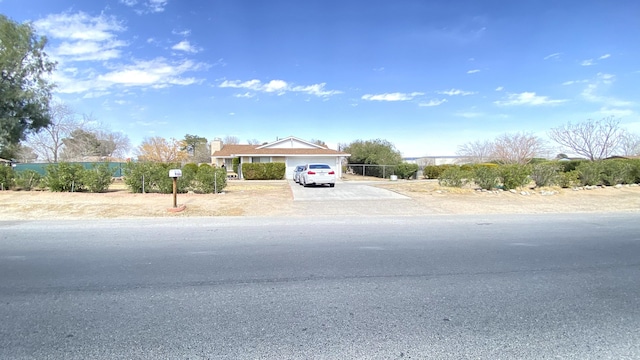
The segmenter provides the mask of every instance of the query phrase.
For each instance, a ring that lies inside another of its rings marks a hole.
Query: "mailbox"
[[[169,177],[175,178],[183,176],[182,175],[182,171],[179,169],[170,169],[169,172]]]

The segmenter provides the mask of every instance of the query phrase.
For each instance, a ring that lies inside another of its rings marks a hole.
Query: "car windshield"
[[[312,169],[330,169],[330,166],[329,166],[325,164],[316,164],[308,166],[310,167],[308,168]]]

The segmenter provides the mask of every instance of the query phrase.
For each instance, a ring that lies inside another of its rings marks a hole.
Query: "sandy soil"
[[[403,215],[448,214],[537,213],[631,212],[640,212],[640,186],[610,187],[575,191],[571,189],[544,189],[544,195],[538,190],[527,190],[528,194],[505,192],[479,192],[472,189],[454,189],[438,187],[437,182],[420,180],[391,182],[351,177],[344,180],[349,182],[367,180],[371,186],[378,186],[408,196],[410,200],[374,201],[342,201],[338,204],[327,204],[295,202],[287,181],[252,182],[248,181],[230,181],[223,194],[178,194],[178,205],[186,206],[185,211],[172,213],[173,195],[159,194],[130,194],[121,182],[113,184],[108,192],[99,194],[85,193],[54,193],[43,191],[0,191],[0,220],[75,219],[156,217],[264,216],[308,216],[309,212],[326,215]]]

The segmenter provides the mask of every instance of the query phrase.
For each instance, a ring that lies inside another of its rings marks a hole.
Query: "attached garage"
[[[225,165],[230,172],[232,159],[240,159],[240,163],[253,162],[284,162],[286,166],[285,178],[292,179],[294,171],[296,166],[311,163],[325,163],[333,168],[338,178],[342,177],[342,163],[344,159],[350,155],[327,147],[293,137],[289,137],[262,145],[235,145],[237,144],[224,145],[220,139],[215,139],[211,144],[212,155],[211,153],[212,164],[219,166]],[[241,179],[243,174],[237,174]]]

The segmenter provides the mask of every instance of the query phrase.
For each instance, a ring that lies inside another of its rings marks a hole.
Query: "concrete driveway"
[[[361,200],[377,200],[390,199],[394,200],[409,199],[408,197],[389,190],[379,188],[360,182],[345,182],[339,181],[333,188],[326,186],[316,186],[304,187],[289,179],[289,184],[293,193],[294,201],[338,201]]]

